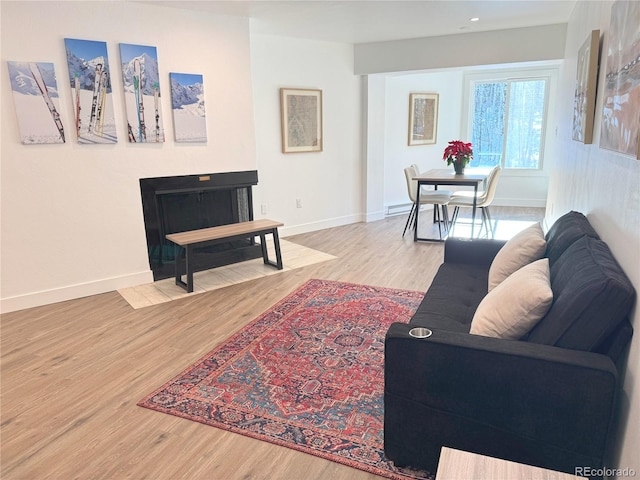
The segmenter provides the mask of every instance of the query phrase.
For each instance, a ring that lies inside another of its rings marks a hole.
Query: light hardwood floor
[[[5,314],[1,318],[1,479],[13,479],[334,479],[360,480],[378,478],[371,474],[296,451],[136,406],[141,398],[176,375],[307,280],[317,278],[425,291],[443,257],[442,243],[413,243],[411,235],[401,238],[406,215],[371,223],[360,223],[286,238],[288,240],[338,257],[336,259],[194,296],[135,310],[116,292]],[[493,219],[542,220],[544,209],[510,209],[493,207]]]

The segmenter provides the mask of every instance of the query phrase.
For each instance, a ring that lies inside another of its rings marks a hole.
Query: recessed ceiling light
[[[474,18],[470,18],[471,23],[472,22],[476,22],[480,20],[479,17],[472,17]]]

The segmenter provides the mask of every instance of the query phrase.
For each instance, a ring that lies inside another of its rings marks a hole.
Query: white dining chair
[[[482,215],[482,225],[479,233],[481,233],[483,226],[487,230],[487,237],[490,233],[492,239],[495,235],[489,208],[494,199],[501,172],[500,166],[497,166],[492,169],[487,178],[486,186],[485,190],[479,192],[475,196],[473,191],[466,190],[453,192],[448,205],[454,207],[450,228],[453,232],[457,221],[460,207],[473,207],[474,195],[476,199],[476,208],[480,208]]]
[[[438,225],[440,239],[442,239],[442,226],[444,225],[447,231],[450,223],[448,215],[447,206],[451,197],[451,192],[447,190],[427,190],[423,188],[420,193],[420,206],[425,205],[434,205],[434,220]],[[415,217],[418,213],[419,208],[416,207],[417,193],[417,181],[413,179],[419,172],[417,166],[413,165],[404,169],[407,187],[408,195],[412,203],[411,210],[403,231],[403,238],[409,225],[415,226]]]

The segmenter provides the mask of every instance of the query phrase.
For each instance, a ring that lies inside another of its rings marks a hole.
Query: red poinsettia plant
[[[458,165],[464,168],[471,160],[473,156],[472,144],[457,140],[450,141],[444,151],[443,160],[447,160],[447,165]]]

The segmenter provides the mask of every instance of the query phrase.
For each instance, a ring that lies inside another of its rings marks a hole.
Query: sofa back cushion
[[[550,284],[550,278],[549,263],[546,257],[524,266],[512,274],[487,294],[480,303],[474,315],[470,329],[470,334],[509,339],[519,339],[531,330],[534,325],[546,314],[552,304],[553,296]]]
[[[488,280],[488,291],[490,292],[517,270],[540,259],[545,255],[546,247],[546,243],[542,229],[539,223],[535,223],[512,237],[497,253],[490,266]]]
[[[567,248],[580,238],[585,235],[598,239],[599,237],[585,216],[581,212],[571,211],[556,220],[545,236],[547,244],[546,249],[546,255],[549,259],[551,268],[556,261],[557,261]]]
[[[551,267],[550,272],[554,301],[547,315],[533,328],[528,337],[528,341],[579,350],[596,351],[600,345],[629,314],[635,300],[635,291],[630,281],[617,262],[604,242],[589,236],[584,236],[569,246]]]

